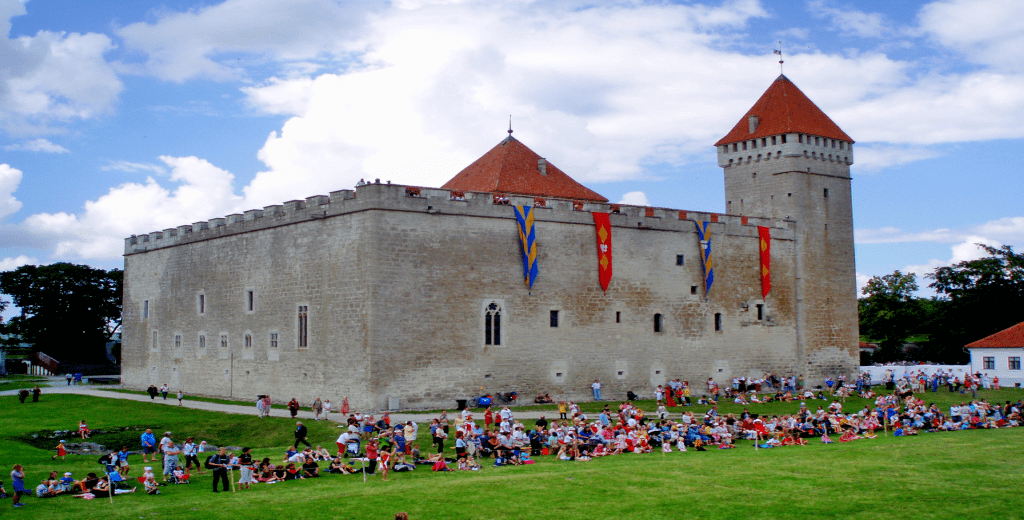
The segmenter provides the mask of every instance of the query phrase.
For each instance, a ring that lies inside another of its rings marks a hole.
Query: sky
[[[781,72],[775,50],[782,46],[785,74],[857,142],[852,170],[858,284],[898,269],[924,275],[941,266],[982,256],[977,244],[1024,246],[1023,178],[1019,173],[1024,137],[1024,6],[1019,0],[857,1],[645,1],[412,0],[340,2],[331,0],[132,1],[0,0],[0,270],[66,260],[106,268],[123,267],[123,238],[351,187],[361,178],[438,187],[504,138],[510,114],[516,137],[566,173],[613,201],[696,211],[724,212],[724,184],[713,143],[726,134]]]

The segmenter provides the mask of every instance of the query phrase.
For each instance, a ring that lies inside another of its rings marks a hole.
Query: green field
[[[389,483],[373,477],[327,475],[321,479],[265,485],[233,494],[211,494],[209,475],[194,477],[195,484],[164,487],[160,497],[139,493],[115,496],[113,505],[106,499],[86,501],[65,496],[47,499],[25,498],[26,508],[4,511],[10,518],[239,518],[393,518],[395,511],[406,510],[412,519],[567,518],[651,519],[668,518],[1019,518],[1024,504],[1016,484],[1021,474],[1024,429],[926,434],[908,438],[883,437],[844,444],[753,450],[747,441],[737,449],[665,454],[622,455],[585,462],[564,462],[541,456],[533,466],[486,468],[479,472],[431,473],[425,465],[410,473],[392,473]],[[293,420],[282,418],[262,419],[111,399],[45,394],[41,403],[18,403],[16,397],[0,397],[0,466],[25,465],[28,485],[33,486],[51,470],[73,471],[76,477],[101,469],[94,456],[69,456],[68,462],[51,462],[53,440],[32,437],[46,430],[74,429],[83,417],[93,429],[109,431],[90,439],[111,446],[127,441],[136,450],[137,431],[116,431],[126,427],[152,427],[157,434],[171,429],[179,440],[188,434],[215,444],[253,445],[255,457],[279,460],[292,439]],[[332,423],[309,421],[311,442],[332,446],[340,430]],[[794,403],[750,406],[754,412],[785,413],[796,411]],[[1018,389],[988,394],[992,400],[1017,399],[1023,395]],[[926,395],[943,404],[963,396],[940,393]],[[141,474],[141,456],[132,456],[133,475]],[[863,401],[850,399],[845,408],[855,410]],[[723,412],[738,411],[743,407],[722,404]],[[10,492],[8,468],[3,478]]]

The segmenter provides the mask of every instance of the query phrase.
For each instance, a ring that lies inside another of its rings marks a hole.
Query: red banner
[[[760,266],[762,291],[762,298],[766,297],[771,288],[770,257],[771,239],[769,227],[758,226],[760,256]]]
[[[606,292],[612,276],[612,251],[611,228],[609,214],[605,213],[594,212],[593,217],[595,222],[598,251],[598,257],[599,279],[602,289]]]

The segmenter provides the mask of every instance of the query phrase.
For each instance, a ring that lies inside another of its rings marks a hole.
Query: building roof
[[[780,75],[724,138],[718,141],[715,146],[786,133],[801,133],[841,140],[849,142],[855,142],[844,132],[793,83],[785,75]],[[750,118],[753,114],[758,117],[758,123],[753,133],[749,132]]]
[[[984,338],[966,345],[967,349],[976,348],[1024,348],[1024,321],[1013,326]]]
[[[507,194],[560,198],[608,203],[608,199],[578,183],[559,169],[510,135],[497,145],[464,169],[442,186],[443,189],[502,193]],[[544,173],[540,172],[542,160],[544,165]]]

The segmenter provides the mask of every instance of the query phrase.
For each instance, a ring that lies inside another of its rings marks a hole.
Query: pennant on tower
[[[608,286],[612,277],[612,250],[611,229],[609,213],[592,212],[595,224],[596,230],[598,253],[598,263],[599,281],[603,290],[607,291]]]
[[[770,228],[758,225],[760,260],[761,286],[762,299],[765,299],[771,288],[770,256],[771,243]]]
[[[705,297],[707,297],[714,280],[713,264],[712,257],[710,222],[704,221],[695,221],[696,226],[699,239],[705,286]]]
[[[532,206],[514,206],[521,242],[521,249],[523,261],[524,279],[524,283],[531,289],[538,273],[537,258],[537,249],[534,222],[534,215]]]

